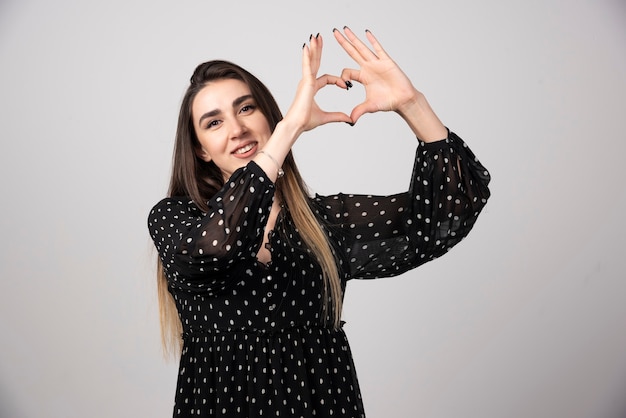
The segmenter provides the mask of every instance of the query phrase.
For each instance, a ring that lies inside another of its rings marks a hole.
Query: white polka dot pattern
[[[221,417],[365,417],[358,383],[348,343],[342,329],[334,330],[324,325],[321,270],[309,252],[303,247],[287,208],[283,208],[270,235],[271,262],[266,266],[258,262],[256,256],[274,196],[274,185],[255,162],[235,172],[225,186],[209,202],[210,211],[204,214],[187,198],[167,198],[158,203],[149,214],[148,227],[166,271],[169,287],[175,299],[184,330],[184,343],[174,408],[174,417],[202,416]],[[310,203],[331,240],[338,260],[344,291],[347,280],[394,276],[442,255],[468,234],[489,196],[489,174],[459,137],[451,133],[446,140],[419,145],[409,192],[390,196],[347,195],[315,196]]]

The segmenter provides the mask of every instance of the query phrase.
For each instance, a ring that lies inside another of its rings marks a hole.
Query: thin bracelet
[[[270,159],[274,162],[277,167],[277,178],[281,178],[284,174],[284,170],[282,168],[274,158],[268,153],[262,150],[261,150],[257,152],[259,153],[257,154],[264,154]]]

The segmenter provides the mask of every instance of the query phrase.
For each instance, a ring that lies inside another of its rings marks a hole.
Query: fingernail
[[[370,30],[368,29],[366,29],[365,32],[370,32]]]
[[[304,43],[302,47],[302,49],[304,49],[306,45],[306,43]]]
[[[346,26],[344,26],[343,29],[345,30],[346,29],[350,29]]]
[[[344,122],[346,123],[350,125],[350,126],[354,126],[354,123],[350,122]]]
[[[309,38],[309,41],[312,39],[313,35],[311,34]]]
[[[319,38],[320,33],[318,32],[316,36],[315,35],[316,39]]]
[[[346,84],[347,90],[348,90],[353,87],[353,84],[348,80],[344,80],[345,84]]]
[[[338,29],[337,28],[333,28],[333,32],[338,31]]]

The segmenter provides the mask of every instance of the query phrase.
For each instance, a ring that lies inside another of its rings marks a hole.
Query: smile
[[[249,151],[256,146],[256,142],[252,142],[252,143],[247,144],[242,147],[237,149],[234,152],[233,150],[233,154],[240,155],[238,154],[243,154]]]

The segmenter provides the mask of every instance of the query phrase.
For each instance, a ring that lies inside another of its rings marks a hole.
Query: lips
[[[234,150],[232,153],[235,157],[241,158],[245,158],[256,153],[256,149],[258,144],[257,142],[249,142]]]

